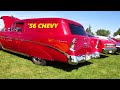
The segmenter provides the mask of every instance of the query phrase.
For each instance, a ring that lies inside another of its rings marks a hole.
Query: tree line
[[[93,35],[95,35],[96,32],[96,35],[103,36],[107,36],[107,37],[111,34],[109,30],[101,29],[97,30],[94,34],[91,29],[92,28],[90,24],[89,26],[86,30],[86,32],[91,33]],[[120,35],[120,28],[115,32],[114,32],[113,36],[115,36]]]

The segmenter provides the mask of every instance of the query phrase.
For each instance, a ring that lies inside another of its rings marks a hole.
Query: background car
[[[88,36],[91,40],[91,42],[95,43],[93,44],[95,48],[95,44],[98,39],[99,41],[97,47],[99,52],[102,53],[115,53],[117,49],[116,46],[116,42],[111,41],[108,37],[100,36],[95,36],[89,33],[88,32]]]
[[[116,46],[117,50],[116,52],[120,52],[120,40],[119,40],[115,38],[112,38],[110,39],[116,42]]]

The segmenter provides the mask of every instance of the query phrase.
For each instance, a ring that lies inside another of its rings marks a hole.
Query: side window
[[[87,36],[86,32],[84,31],[83,27],[77,25],[71,24],[69,24],[70,29],[72,34],[79,35]]]
[[[15,23],[15,24],[13,28],[14,31],[18,32],[22,32],[24,27],[24,23],[22,22],[19,22]]]
[[[16,23],[13,23],[11,27],[9,28],[8,29],[9,32],[14,31],[14,26],[15,28]]]

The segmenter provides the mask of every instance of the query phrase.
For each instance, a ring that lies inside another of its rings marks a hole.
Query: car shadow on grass
[[[110,56],[107,56],[107,54],[101,54],[99,58],[100,59],[106,58]]]
[[[55,61],[51,62],[53,61],[48,61],[47,64],[47,66],[50,66],[55,68],[64,70],[65,71],[69,72],[75,69],[77,69],[81,67],[86,66],[94,63],[87,61],[80,63],[76,65],[71,65],[67,63],[64,63]]]
[[[65,71],[69,72],[75,69],[79,69],[78,68],[92,64],[92,62],[87,61],[80,63],[76,65],[71,65],[67,63],[65,63],[54,61],[47,61],[47,66],[53,67],[59,69],[61,69]],[[4,50],[3,51],[8,53],[19,57],[27,60],[31,61],[30,57],[29,57],[19,54],[12,52]]]
[[[21,58],[23,58],[27,60],[31,60],[30,57],[29,57],[19,54],[12,52],[4,50],[3,51],[13,55],[17,56]]]
[[[116,52],[111,55],[120,55],[120,52]]]
[[[105,58],[110,56],[108,55],[120,55],[120,53],[119,52],[115,52],[115,53],[103,54],[100,55],[100,58]]]

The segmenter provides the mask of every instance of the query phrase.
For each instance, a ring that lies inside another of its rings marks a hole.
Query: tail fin
[[[12,16],[2,16],[0,19],[3,19],[5,28],[6,28],[7,31],[9,27],[10,29],[11,25],[15,22],[13,21],[19,20],[21,20]]]

